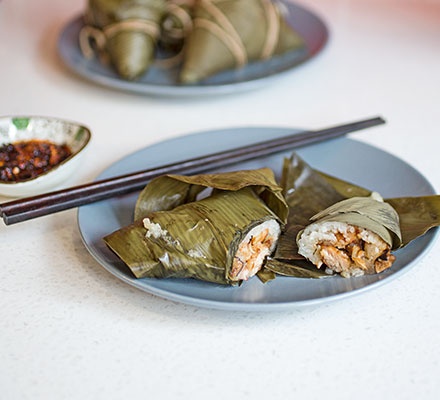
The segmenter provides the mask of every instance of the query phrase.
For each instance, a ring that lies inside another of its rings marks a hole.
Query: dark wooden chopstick
[[[163,174],[182,173],[195,173],[260,157],[283,151],[292,149],[335,138],[356,131],[386,123],[380,116],[369,119],[316,131],[307,131],[267,141],[257,143],[225,151],[141,171],[44,194],[32,197],[24,198],[0,204],[0,213],[5,224],[9,225],[72,208],[106,199],[138,190],[144,187],[148,181]]]

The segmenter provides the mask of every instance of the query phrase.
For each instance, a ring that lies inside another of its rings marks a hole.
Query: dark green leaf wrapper
[[[299,254],[296,240],[298,233],[304,229],[310,222],[311,217],[326,208],[346,198],[341,194],[329,183],[298,156],[294,153],[290,158],[285,158],[283,165],[281,184],[286,201],[289,207],[288,221],[284,231],[279,240],[277,250],[274,258],[280,260],[304,260],[304,257]]]
[[[402,242],[400,247],[404,247],[413,240],[424,234],[430,229],[440,225],[440,196],[436,195],[431,196],[396,198],[386,199],[385,201],[391,205],[397,212],[400,218],[400,226],[402,234]]]
[[[284,261],[268,258],[268,259],[265,265],[265,269],[269,270],[279,275],[291,277],[304,278],[313,278],[317,279],[325,277],[330,277],[325,272],[317,268],[312,264],[306,260]]]
[[[257,276],[260,280],[264,284],[276,278],[276,273],[271,270],[264,267],[263,267],[257,272]]]
[[[281,184],[289,207],[288,221],[284,232],[280,238],[274,259],[283,264],[276,264],[270,260],[265,267],[274,270],[278,267],[281,275],[287,268],[286,264],[290,266],[316,268],[299,254],[296,239],[298,235],[307,225],[318,220],[331,220],[343,222],[363,227],[377,233],[396,250],[406,245],[411,241],[424,234],[427,230],[440,224],[440,196],[429,196],[385,199],[383,204],[367,197],[373,192],[353,184],[314,170],[295,154],[290,157],[284,161],[282,180]],[[300,272],[297,275],[294,268],[290,276],[302,277]]]

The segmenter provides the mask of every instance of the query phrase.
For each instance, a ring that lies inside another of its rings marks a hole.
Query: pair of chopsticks
[[[386,123],[381,117],[368,119],[316,131],[307,131],[245,146],[229,150],[137,172],[52,192],[32,197],[24,198],[0,204],[0,214],[5,224],[9,225],[65,210],[136,191],[141,189],[152,179],[165,174],[180,173],[196,173],[253,159],[339,137],[349,133]]]

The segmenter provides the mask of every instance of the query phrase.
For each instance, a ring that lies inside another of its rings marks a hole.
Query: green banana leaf
[[[294,153],[290,158],[284,160],[281,184],[289,209],[288,221],[284,231],[280,238],[274,259],[278,262],[296,264],[308,263],[298,252],[296,241],[298,234],[310,223],[319,219],[334,220],[361,225],[365,223],[365,214],[372,215],[368,210],[366,203],[385,211],[375,213],[375,222],[385,227],[389,234],[382,232],[381,237],[396,249],[404,247],[413,240],[427,232],[431,228],[440,225],[440,196],[427,196],[385,199],[384,203],[376,202],[367,197],[371,195],[371,191],[313,169]],[[349,210],[350,216],[345,218],[339,213],[342,209]],[[270,268],[273,263],[269,259],[265,268]],[[396,225],[396,213],[398,217],[399,226]],[[302,277],[293,273],[289,276]]]
[[[276,274],[284,276],[302,278],[312,278],[317,279],[329,276],[325,271],[318,269],[311,263],[305,260],[285,261],[277,260],[272,258],[268,258],[265,265],[265,269],[271,271]]]
[[[237,248],[249,231],[256,226],[268,220],[277,220],[281,225],[287,216],[287,206],[270,168],[251,171],[242,171],[220,174],[189,176],[163,176],[151,181],[141,193],[137,202],[135,215],[138,219],[131,225],[121,229],[105,237],[104,241],[129,267],[136,277],[153,277],[157,278],[176,277],[194,278],[216,283],[233,285],[239,283],[230,279],[229,274]],[[215,189],[209,197],[196,201],[197,194],[207,187]],[[260,279],[268,281],[273,275],[269,271],[260,273]],[[151,228],[158,227],[159,231],[155,234]]]
[[[361,187],[354,184],[337,178],[326,174],[321,171],[314,170],[314,172],[320,175],[326,182],[330,184],[332,188],[338,192],[343,198],[360,197],[368,197],[373,193],[369,190]]]
[[[440,226],[440,195],[431,195],[433,196],[410,197],[385,199],[385,201],[395,209],[399,215],[400,221],[400,226],[402,234],[402,240],[400,248],[406,246],[413,240],[424,234],[430,229],[434,227]]]
[[[278,244],[274,258],[278,260],[304,260],[304,257],[299,254],[296,239],[298,235],[310,222],[311,217],[326,208],[346,198],[338,192],[326,179],[316,172],[294,152],[291,157],[284,159],[281,180],[281,184],[286,201],[289,207],[288,221],[280,238]]]
[[[399,216],[400,227],[402,238],[400,248],[405,246],[415,239],[424,234],[430,229],[440,225],[440,195],[433,195],[429,196],[390,198],[383,200],[392,206]],[[335,189],[343,196],[348,198],[354,196],[368,196],[372,193],[368,190],[353,184],[325,174],[321,172],[316,171]]]
[[[311,217],[309,221],[316,222],[332,221],[343,222],[364,228],[379,235],[390,247],[399,248],[402,240],[399,222],[399,216],[392,206],[385,202],[376,200],[371,197],[353,197],[334,204]]]
[[[152,35],[133,27],[131,28],[125,28],[112,35],[107,37],[106,50],[113,65],[120,76],[125,79],[131,80],[135,79],[144,73],[152,63],[154,58],[156,38]],[[104,29],[114,24],[133,19],[151,22],[156,25],[158,29],[165,10],[166,4],[166,0],[89,0],[85,17],[88,24],[100,29]]]
[[[221,71],[238,67],[237,59],[226,39],[228,35],[225,31],[223,23],[209,10],[213,7],[207,7],[206,3],[213,5],[225,18],[239,37],[239,41],[234,40],[235,43],[241,43],[240,47],[246,58],[245,62],[263,59],[262,53],[266,43],[268,28],[268,15],[264,3],[268,0],[198,0],[193,10],[193,16],[194,26],[185,43],[185,49],[184,62],[180,77],[182,83],[195,83]],[[280,30],[275,38],[272,56],[280,55],[286,52],[304,47],[304,41],[285,21],[281,13],[275,17]],[[204,21],[204,26],[199,21]],[[207,28],[207,24],[212,26]]]
[[[267,269],[264,265],[257,273],[257,277],[259,278],[262,283],[266,283],[276,278],[276,273],[269,269]]]
[[[180,205],[195,201],[200,193],[207,188],[223,191],[237,191],[246,187],[251,187],[272,210],[280,219],[284,224],[287,220],[288,210],[281,188],[276,182],[273,171],[267,167],[262,169],[238,171],[214,174],[207,174],[191,176],[171,175],[165,175],[152,180],[143,190],[138,197],[135,209],[134,219],[137,220],[146,216],[153,212],[170,210]]]

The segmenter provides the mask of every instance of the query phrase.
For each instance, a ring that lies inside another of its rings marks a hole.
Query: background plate
[[[89,60],[85,59],[80,50],[78,40],[79,33],[84,24],[81,16],[74,19],[61,32],[58,42],[58,51],[62,59],[69,68],[83,77],[100,84],[122,90],[147,94],[178,96],[193,96],[230,93],[252,89],[268,84],[272,79],[315,56],[324,46],[328,38],[328,30],[321,19],[309,11],[287,1],[283,1],[288,11],[286,18],[288,22],[304,39],[306,43],[305,49],[290,52],[282,56],[263,62],[254,62],[239,70],[225,71],[194,85],[180,85],[178,81],[178,69],[162,69],[152,66],[147,73],[134,82],[124,80],[117,75],[112,68],[101,64],[97,58]],[[163,56],[159,51],[159,58]]]
[[[391,268],[380,274],[347,279],[336,277],[313,280],[278,276],[274,281],[263,285],[256,276],[239,287],[231,287],[187,279],[135,279],[129,269],[104,244],[102,237],[132,222],[134,206],[138,193],[128,195],[81,207],[78,212],[78,224],[84,243],[90,252],[101,265],[118,278],[144,291],[169,299],[203,307],[233,310],[260,311],[279,310],[322,303],[356,294],[389,281],[407,271],[428,250],[438,230],[433,230],[396,253],[397,260]],[[392,197],[436,194],[428,181],[412,167],[394,156],[370,145],[346,138],[342,138],[300,149],[297,153],[314,167],[330,174],[379,192],[385,197]],[[223,150],[290,134],[298,130],[282,128],[239,128],[204,132],[168,140],[138,151],[118,161],[102,173],[97,179],[104,179],[110,177]],[[220,169],[224,171],[269,167],[274,170],[278,179],[281,171],[283,157],[291,153],[287,152]]]

